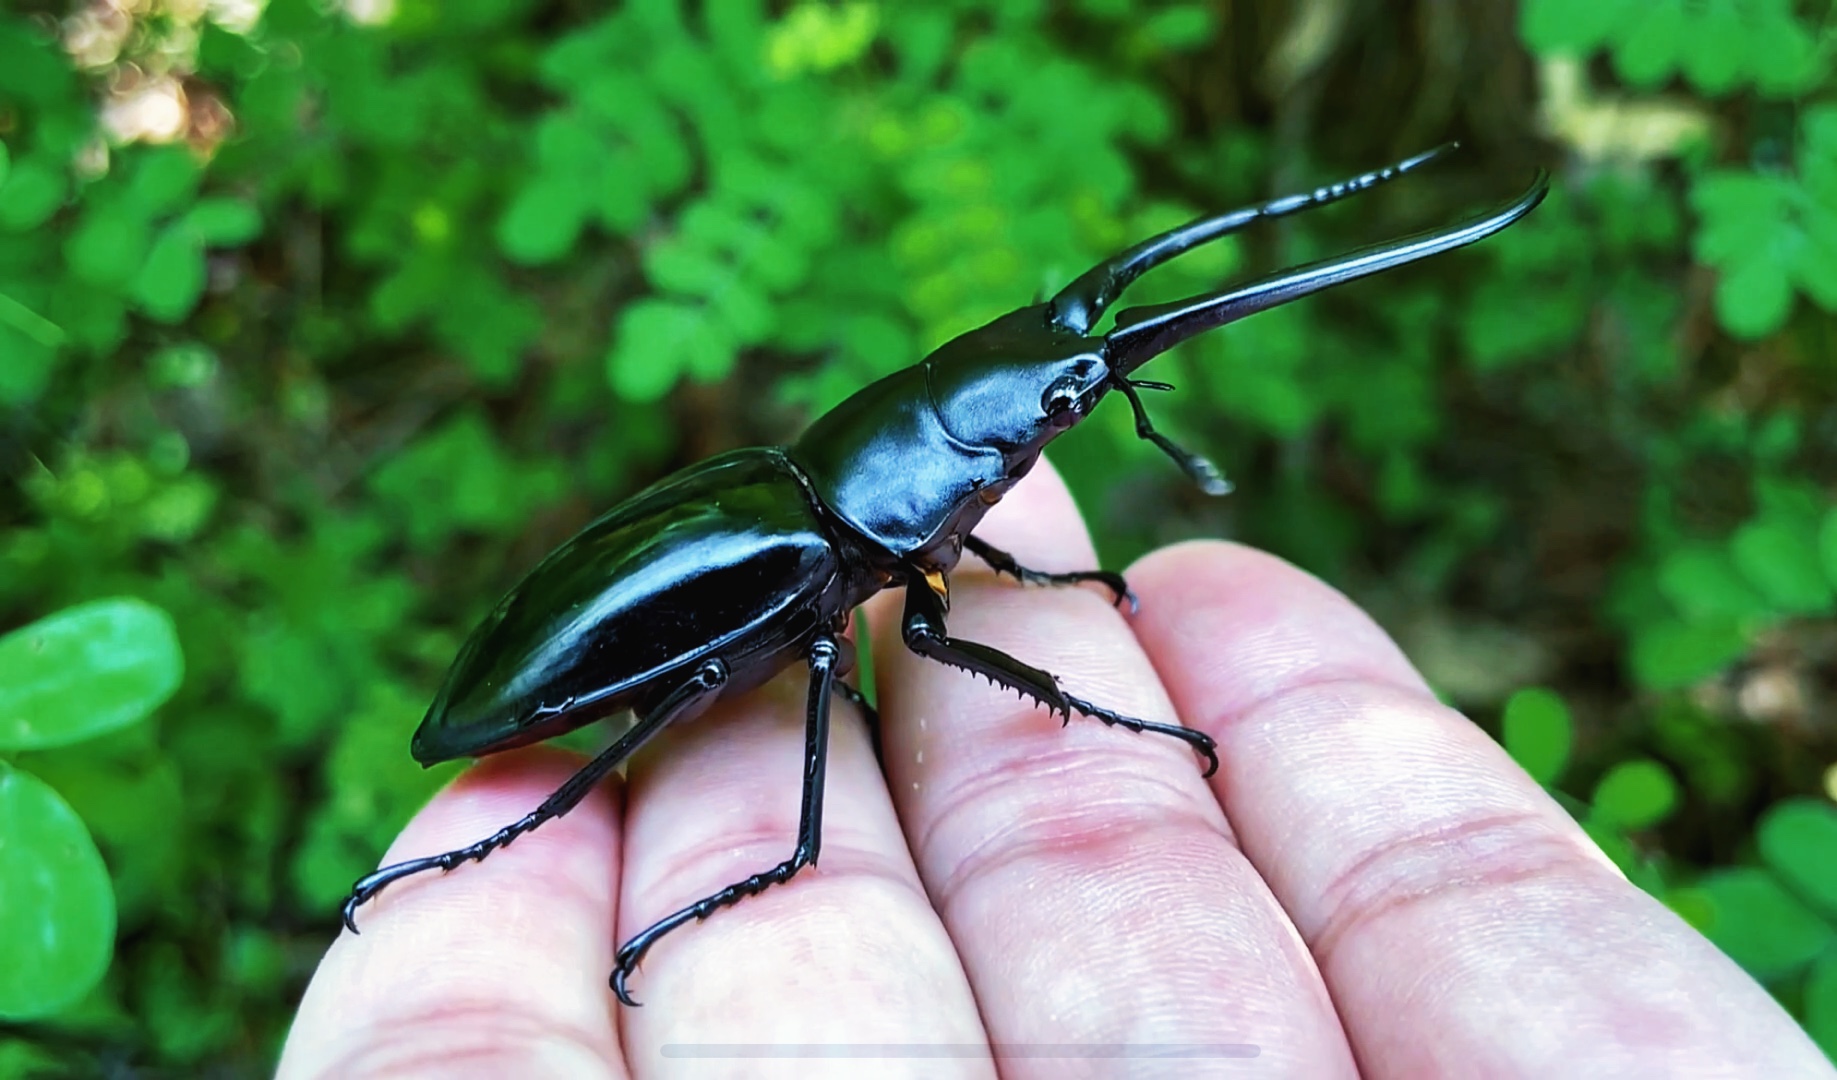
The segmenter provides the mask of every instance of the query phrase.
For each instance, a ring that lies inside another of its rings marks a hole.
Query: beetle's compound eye
[[[1064,418],[1076,405],[1081,382],[1076,376],[1066,375],[1055,379],[1048,387],[1042,396],[1042,408],[1047,417],[1055,419]]]

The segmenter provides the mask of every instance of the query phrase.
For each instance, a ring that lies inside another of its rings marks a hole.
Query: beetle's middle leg
[[[621,1002],[636,1007],[626,988],[627,981],[647,951],[664,935],[690,921],[704,919],[717,910],[789,880],[804,867],[817,862],[821,840],[823,797],[825,783],[831,699],[840,684],[836,673],[844,654],[844,644],[833,636],[822,636],[812,644],[808,660],[811,675],[806,715],[806,736],[804,778],[797,843],[791,857],[772,868],[744,879],[669,915],[634,935],[618,951],[609,984]]]
[[[355,911],[394,881],[430,870],[449,871],[467,861],[482,861],[487,855],[529,831],[574,809],[603,777],[670,721],[719,692],[729,679],[727,665],[717,658],[704,662],[687,683],[674,690],[614,742],[571,777],[534,811],[489,837],[467,847],[433,856],[409,860],[384,867],[356,881],[342,908],[344,924],[356,934]]]
[[[906,646],[916,654],[974,673],[1031,698],[1068,720],[1072,711],[1133,731],[1167,735],[1187,743],[1208,762],[1204,775],[1210,777],[1219,766],[1215,742],[1209,736],[1179,724],[1163,724],[1127,716],[1061,691],[1054,676],[987,645],[952,638],[946,633],[944,602],[922,577],[908,584],[902,630]]]
[[[1006,574],[1026,584],[1053,586],[1065,586],[1088,582],[1097,582],[1107,587],[1113,594],[1113,602],[1119,606],[1127,600],[1132,614],[1139,610],[1139,603],[1120,573],[1102,570],[1053,573],[1035,570],[1020,565],[1010,554],[972,535],[964,539],[964,547],[1000,574]]]

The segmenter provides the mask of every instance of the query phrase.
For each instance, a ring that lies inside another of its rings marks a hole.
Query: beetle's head
[[[925,360],[931,399],[949,435],[967,445],[999,449],[1013,465],[1030,465],[1048,441],[1084,418],[1109,387],[1111,372],[1103,351],[1103,341],[1068,331],[1050,320],[1048,306],[1040,304],[1012,312],[941,346]]]

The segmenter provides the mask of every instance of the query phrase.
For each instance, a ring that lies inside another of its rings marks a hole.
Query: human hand
[[[1294,1075],[1832,1075],[1829,1063],[1763,989],[1663,906],[1625,881],[1562,810],[1479,729],[1439,703],[1389,639],[1342,595],[1274,558],[1235,545],[1197,542],[1153,553],[1128,572],[1142,611],[1127,620],[1098,588],[1022,589],[967,557],[953,578],[952,635],[996,646],[1060,676],[1067,690],[1143,719],[1184,722],[1215,737],[1223,766],[1209,782],[1185,745],[1075,717],[1063,729],[1038,707],[903,649],[893,594],[870,610],[886,762],[884,777],[853,709],[835,702],[821,862],[791,881],[667,936],[645,959],[632,985],[644,1009],[619,1008],[605,985],[615,945],[663,915],[790,855],[799,812],[805,672],[796,666],[766,689],[680,726],[634,762],[625,798],[610,783],[575,810],[473,866],[399,883],[363,911],[363,936],[340,935],[308,989],[281,1064],[282,1076],[767,1074],[992,1075],[1152,1074],[1187,1076],[1247,1067]],[[493,756],[434,799],[397,840],[385,862],[460,847],[529,812],[576,764],[552,750]],[[1038,569],[1089,569],[1095,556],[1063,486],[1043,463],[977,531]]]

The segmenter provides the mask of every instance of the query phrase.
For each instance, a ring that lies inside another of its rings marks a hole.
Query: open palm
[[[644,1009],[617,1007],[605,983],[616,943],[670,911],[786,857],[796,831],[803,745],[804,670],[666,734],[634,764],[622,797],[616,785],[480,864],[398,885],[365,911],[364,934],[337,940],[309,988],[282,1060],[282,1076],[798,1074],[868,1075],[1203,1075],[1252,1067],[1267,1075],[1832,1075],[1827,1061],[1765,991],[1659,903],[1627,883],[1560,808],[1479,729],[1439,703],[1387,636],[1337,592],[1276,559],[1238,546],[1201,542],[1159,551],[1128,571],[1142,611],[1130,620],[1097,589],[1020,589],[967,560],[953,578],[952,630],[1060,674],[1073,692],[1144,719],[1183,722],[1216,738],[1223,767],[1207,782],[1186,746],[1075,718],[1063,729],[1042,710],[901,648],[892,607],[871,609],[886,772],[851,709],[835,710],[821,862],[790,882],[669,936],[646,958],[632,986]],[[528,812],[568,775],[575,763],[549,750],[492,757],[435,799],[402,834],[386,862],[461,846]],[[988,517],[979,534],[1040,569],[1088,569],[1094,554],[1063,486],[1044,464]]]

